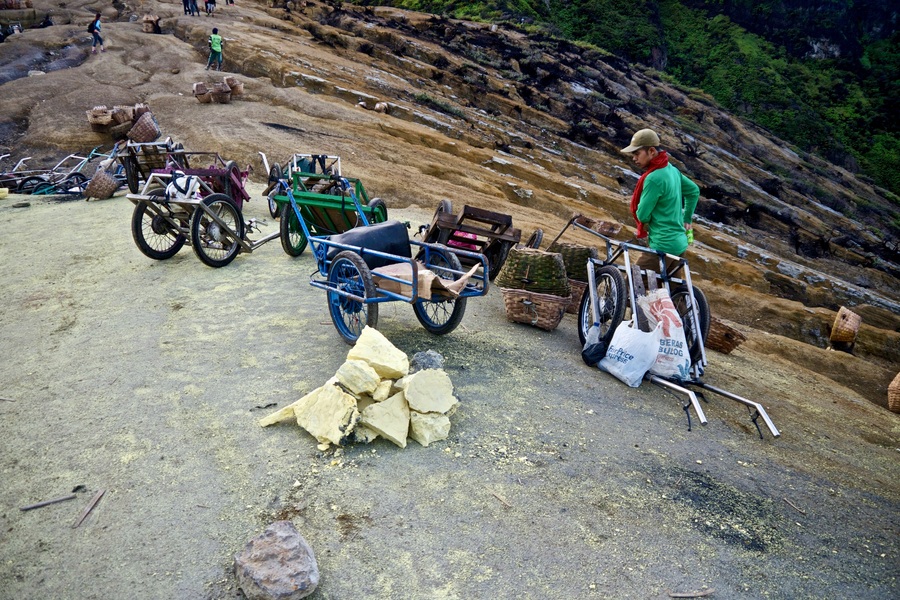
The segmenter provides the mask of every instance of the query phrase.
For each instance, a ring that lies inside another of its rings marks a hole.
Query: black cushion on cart
[[[373,250],[399,256],[405,258],[411,258],[411,249],[406,225],[398,221],[391,220],[368,226],[354,228],[344,233],[333,235],[327,238],[332,242],[353,246],[357,246],[367,250]],[[398,262],[378,256],[362,253],[363,259],[371,270]],[[342,249],[330,245],[327,254],[327,258],[330,262]]]

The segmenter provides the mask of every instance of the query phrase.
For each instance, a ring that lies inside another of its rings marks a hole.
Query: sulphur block
[[[453,385],[448,375],[441,369],[428,369],[414,373],[406,378],[405,397],[411,409],[421,413],[446,413],[451,410],[458,401],[453,394]]]
[[[424,414],[413,411],[410,412],[410,437],[421,445],[426,447],[433,442],[445,439],[449,436],[450,424],[450,418],[443,414],[433,413]]]
[[[338,381],[354,394],[358,396],[365,394],[372,394],[376,389],[381,381],[381,379],[376,371],[367,362],[360,360],[350,359],[340,366],[335,375]]]
[[[398,393],[382,402],[374,403],[368,406],[363,412],[360,419],[360,423],[402,448],[406,447],[410,421],[410,410],[403,393]]]
[[[366,326],[363,330],[355,345],[348,353],[347,358],[366,361],[383,379],[395,379],[405,376],[409,371],[409,360],[405,353],[394,346],[390,341],[374,328]]]

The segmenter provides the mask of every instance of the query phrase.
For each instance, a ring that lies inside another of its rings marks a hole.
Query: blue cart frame
[[[354,344],[365,326],[377,327],[379,303],[401,301],[412,304],[417,318],[426,330],[437,335],[448,334],[458,326],[464,314],[467,298],[486,294],[489,286],[489,267],[484,255],[448,246],[411,240],[405,233],[407,226],[393,220],[370,226],[359,199],[348,179],[334,174],[333,179],[352,200],[363,225],[348,232],[329,236],[315,236],[311,234],[287,179],[278,180],[278,194],[286,197],[308,240],[317,264],[317,271],[310,276],[310,285],[326,291],[330,316],[338,332],[347,343]],[[455,281],[466,275],[468,279],[458,295],[438,290],[426,295],[419,294],[419,271],[423,266],[445,280]],[[390,265],[408,263],[411,274],[409,278],[373,272],[371,265]],[[477,266],[467,273],[462,268],[460,259]],[[410,249],[413,245],[419,249],[414,259]],[[403,229],[403,240],[397,234],[390,238]]]

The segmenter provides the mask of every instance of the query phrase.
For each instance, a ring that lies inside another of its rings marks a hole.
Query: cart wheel
[[[223,194],[212,194],[202,200],[208,210],[224,222],[225,227],[214,221],[208,213],[201,208],[195,209],[191,224],[191,241],[194,252],[202,262],[212,267],[222,267],[230,263],[237,255],[241,248],[238,239],[243,239],[245,234],[242,214],[232,199]]]
[[[611,339],[616,328],[624,319],[626,299],[624,279],[618,269],[610,264],[595,269],[595,282],[596,288],[586,290],[581,301],[578,314],[578,330],[579,338],[582,348],[585,343],[588,331],[595,321],[599,323],[600,331],[600,341],[608,343]],[[599,314],[595,316],[591,296],[596,295]]]
[[[692,365],[702,360],[701,346],[695,332],[688,305],[688,290],[686,285],[682,284],[673,288],[671,296],[673,302],[683,323],[685,337],[688,345]],[[710,314],[708,302],[702,290],[693,286],[693,298],[696,302],[698,311],[700,330],[704,345],[708,335],[710,324]]]
[[[542,241],[543,237],[543,233],[542,229],[538,228],[532,234],[526,242],[524,247],[527,248],[538,249]]]
[[[136,194],[140,192],[139,181],[140,177],[139,170],[136,158],[132,157],[126,157],[123,159],[126,181],[130,192]]]
[[[52,195],[57,193],[57,189],[56,185],[49,182],[43,182],[37,185],[31,190],[31,195]]]
[[[77,193],[82,194],[87,185],[88,179],[84,174],[79,172],[70,174],[59,186],[62,191],[74,193],[72,190],[77,188]]]
[[[338,332],[349,345],[355,343],[365,326],[376,327],[378,318],[378,304],[362,301],[341,295],[335,291],[327,291],[327,298],[330,316]],[[328,283],[331,288],[357,296],[366,300],[373,299],[376,293],[370,270],[362,258],[353,251],[342,251],[333,260],[328,271]]]
[[[498,244],[490,244],[486,252],[484,253],[488,263],[489,271],[489,281],[493,282],[499,272],[507,259],[509,251],[512,245],[512,242],[503,242]]]
[[[454,298],[448,298],[430,301],[418,300],[413,306],[416,317],[425,329],[431,333],[438,335],[442,335],[452,332],[459,324],[465,312],[467,298],[462,297]],[[449,268],[461,272],[462,268],[457,256],[450,251],[430,252],[430,263],[427,268],[445,279],[456,280],[459,275],[450,271]]]
[[[143,254],[154,260],[164,260],[173,257],[183,246],[186,240],[185,236],[164,219],[148,209],[148,201],[140,201],[135,208],[132,220],[132,233],[134,241]],[[165,193],[163,189],[156,189],[149,192],[148,196],[163,197]]]
[[[280,223],[280,237],[283,249],[289,256],[296,257],[302,255],[307,246],[307,239],[297,215],[292,206],[288,205],[285,212],[282,215]]]
[[[33,176],[25,178],[21,181],[16,191],[19,194],[31,194],[37,186],[43,183],[47,183],[45,179],[40,177]]]
[[[239,195],[232,181],[232,176],[236,177],[239,182],[241,178],[240,169],[234,161],[229,161],[224,165],[225,172],[222,177],[224,194],[233,200],[236,206],[241,209],[243,200]]]
[[[283,172],[280,165],[274,164],[269,171],[268,181],[270,189],[267,196],[269,212],[272,217],[276,219],[280,217],[282,211],[281,207],[274,199],[277,187],[276,183],[283,178]]]
[[[374,198],[366,205],[371,209],[369,213],[371,216],[370,221],[372,224],[385,222],[388,218],[388,210],[385,202],[380,198]]]

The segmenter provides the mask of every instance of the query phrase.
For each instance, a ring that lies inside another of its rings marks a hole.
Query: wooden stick
[[[806,512],[795,505],[786,498],[782,499],[790,506],[799,512],[804,515],[806,515]]]
[[[81,523],[82,523],[97,504],[105,493],[106,490],[99,490],[94,496],[84,510],[78,519],[72,527],[75,528],[79,527]]]
[[[674,592],[669,592],[669,597],[674,598],[693,598],[706,597],[711,595],[715,593],[715,589],[709,588],[711,589],[696,591],[680,593]]]
[[[53,499],[40,502],[26,506],[20,508],[21,511],[26,511],[42,507],[76,498],[76,494],[69,494],[69,495]]]
[[[492,495],[499,500],[502,504],[508,508],[512,508],[512,505],[507,502],[504,498],[497,493],[492,491]]]

